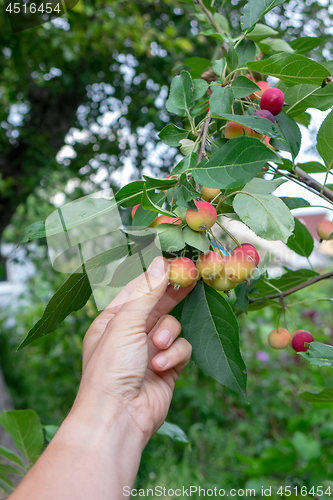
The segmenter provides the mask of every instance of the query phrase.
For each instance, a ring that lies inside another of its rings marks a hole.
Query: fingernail
[[[155,360],[160,367],[163,368],[167,365],[168,361],[168,360],[166,356],[162,354],[155,358]]]
[[[170,331],[166,330],[161,330],[156,336],[157,339],[167,347],[171,339],[171,335]]]
[[[150,265],[148,269],[148,273],[158,278],[162,278],[166,273],[166,266],[163,257],[156,257]]]

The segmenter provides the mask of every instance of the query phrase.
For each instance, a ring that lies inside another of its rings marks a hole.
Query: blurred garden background
[[[83,0],[66,15],[29,30],[13,34],[4,10],[0,19],[0,149],[0,363],[6,386],[0,393],[0,409],[34,409],[44,424],[60,425],[72,405],[80,381],[82,338],[98,311],[92,300],[80,311],[67,318],[54,333],[16,352],[16,348],[42,314],[48,301],[67,277],[53,270],[48,257],[45,237],[16,247],[25,236],[24,231],[30,224],[47,218],[57,207],[93,192],[112,187],[115,191],[131,180],[140,179],[143,173],[165,176],[181,157],[176,149],[162,144],[157,135],[166,123],[178,121],[163,108],[172,77],[178,73],[188,58],[198,57],[211,59],[220,44],[213,36],[199,34],[205,21],[189,0],[105,1]],[[249,403],[204,374],[191,362],[179,379],[167,420],[181,427],[188,437],[188,444],[159,435],[154,436],[144,452],[136,484],[137,489],[158,485],[174,488],[192,485],[225,489],[278,486],[330,486],[333,494],[333,404],[307,402],[298,396],[305,391],[318,392],[325,387],[333,387],[332,368],[313,366],[290,349],[275,353],[267,344],[267,335],[277,324],[277,310],[269,307],[244,315],[239,311],[242,353],[247,366]],[[329,0],[289,0],[267,15],[265,21],[290,42],[302,36],[322,37],[323,42],[308,55],[320,61],[332,59],[333,5]],[[317,300],[333,297],[333,282],[329,279],[297,293],[290,301],[298,302],[286,319],[288,328],[310,330],[317,341],[333,344],[333,302]],[[245,1],[216,0],[229,22],[231,32],[238,30],[240,14]],[[323,272],[332,268],[333,246],[320,246],[317,240],[312,265]],[[304,133],[306,138],[301,160],[316,159],[311,142],[323,116],[317,111]],[[274,270],[285,265],[297,270],[297,260],[289,253],[281,257],[280,264],[272,263],[276,254],[263,246],[264,264]],[[122,210],[123,221],[129,221],[129,210]]]

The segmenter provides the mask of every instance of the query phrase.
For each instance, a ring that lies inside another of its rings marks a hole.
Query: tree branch
[[[280,293],[271,294],[264,297],[253,298],[249,298],[250,303],[253,303],[258,301],[262,301],[268,299],[274,299],[278,298],[281,300],[285,297],[298,291],[302,289],[312,285],[322,280],[329,279],[333,277],[333,271],[324,274],[316,276],[315,276],[307,281],[302,283],[302,284],[295,286],[291,288],[290,289]]]
[[[322,194],[332,202],[333,202],[333,191],[326,187],[325,187],[321,184],[315,180],[300,168],[296,166],[296,171],[297,177],[301,182],[312,188],[320,194]]]
[[[203,130],[201,139],[201,143],[199,155],[198,159],[197,164],[199,164],[203,157],[205,152],[205,148],[208,131],[210,119],[211,111],[210,113],[210,109],[207,113],[207,114]]]

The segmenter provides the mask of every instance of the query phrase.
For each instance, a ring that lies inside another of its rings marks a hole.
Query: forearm
[[[123,486],[132,486],[137,473],[143,447],[143,441],[131,422],[130,417],[119,413],[111,420],[99,419],[94,416],[86,416],[74,409],[65,420],[55,436],[45,451],[12,495],[9,500],[91,500],[95,498],[99,500],[114,500],[123,499]]]

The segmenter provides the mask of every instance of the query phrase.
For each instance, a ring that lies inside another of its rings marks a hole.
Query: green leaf
[[[181,74],[174,77],[171,84],[169,96],[166,102],[166,109],[171,112],[178,114],[181,112],[180,116],[184,116],[184,112],[189,114],[189,108],[192,106],[194,98],[193,91],[193,84],[191,76],[187,71],[182,71]]]
[[[285,1],[283,0],[249,0],[246,4],[243,9],[243,14],[241,17],[241,28],[243,31],[246,30],[254,25],[271,10]]]
[[[301,284],[318,275],[319,274],[311,270],[302,269],[297,271],[293,271],[289,270],[284,274],[281,277],[267,280],[261,280],[257,285],[255,290],[251,293],[251,297],[255,298],[257,296],[263,296],[277,293],[278,291],[283,292]]]
[[[258,43],[258,47],[259,46],[261,51],[264,55],[274,53],[286,52],[290,52],[293,53],[294,51],[289,44],[285,41],[281,39],[278,39],[268,38]]]
[[[304,126],[308,128],[310,124],[311,120],[311,114],[306,112],[302,112],[301,114],[294,118],[297,123]]]
[[[297,52],[301,54],[305,54],[311,51],[318,46],[324,42],[325,42],[325,39],[321,38],[313,37],[297,37],[296,39],[290,42],[289,43],[292,48]]]
[[[193,141],[188,139],[183,139],[180,141],[181,145],[180,150],[185,156],[190,155],[190,154],[195,152],[197,148],[197,144]]]
[[[250,62],[247,65],[249,69],[259,72],[263,74],[273,76],[280,79],[289,86],[306,83],[308,84],[321,85],[324,79],[329,75],[329,71],[321,64],[302,55],[298,54],[280,53],[263,60]]]
[[[209,83],[202,79],[195,79],[193,80],[194,92],[194,100],[198,100],[198,99],[202,98],[207,91],[209,87]]]
[[[235,99],[236,98],[241,98],[246,97],[259,90],[261,89],[254,82],[248,78],[244,76],[238,76],[232,83],[231,88],[233,91]]]
[[[319,342],[314,341],[309,344],[310,346],[309,350],[305,352],[298,353],[306,359],[312,364],[318,366],[327,366],[333,369],[333,346],[324,344]]]
[[[11,410],[9,411],[3,411],[0,415],[0,423],[5,430],[9,433],[13,440],[15,445],[27,460],[31,463],[35,462],[41,451],[44,443],[43,430],[40,420],[36,412],[32,410]]]
[[[122,188],[116,193],[115,198],[120,205],[124,207],[132,207],[137,204],[141,203],[141,199],[143,190],[145,183],[144,181],[135,181],[128,184]]]
[[[333,389],[329,388],[324,388],[321,392],[317,393],[305,392],[302,393],[297,396],[303,400],[314,403],[322,402],[324,403],[333,402]]]
[[[331,111],[327,116],[321,125],[317,135],[317,150],[320,155],[323,159],[328,170],[332,169],[333,163],[333,145],[332,141],[333,123],[333,112]]]
[[[253,61],[259,51],[259,49],[253,41],[245,39],[235,48],[236,52],[238,56],[239,63],[239,67],[242,67],[246,65],[249,61]]]
[[[255,232],[259,236],[270,241],[280,240],[286,244],[288,240],[294,229],[294,219],[286,205],[278,198],[272,195],[255,195],[237,194],[233,202],[233,206],[235,211],[242,221]]]
[[[163,223],[156,226],[155,230],[157,231],[160,243],[162,250],[170,253],[178,251],[184,248],[185,244],[182,231],[182,226],[178,225]]]
[[[210,110],[212,115],[216,115],[220,116],[231,111],[232,106],[234,98],[233,89],[226,87],[214,86],[212,89],[212,93],[209,100],[209,104]]]
[[[238,63],[238,56],[236,50],[235,50],[233,41],[230,39],[228,43],[227,65],[229,72],[236,70]]]
[[[22,231],[23,233],[23,237],[19,244],[20,245],[21,244],[35,239],[42,238],[46,237],[45,227],[45,223],[42,221],[37,221],[26,228]]]
[[[318,85],[309,85],[307,84],[294,86],[285,90],[285,101],[290,105],[284,108],[290,117],[294,117],[298,116],[309,108],[315,108],[319,110],[325,111],[333,106],[333,83],[329,83],[324,87],[318,87]]]
[[[28,333],[24,340],[17,349],[18,351],[33,341],[47,334],[52,333],[67,316],[74,311],[80,310],[87,302],[92,292],[90,283],[101,280],[101,273],[105,272],[105,266],[109,263],[125,257],[128,252],[128,245],[120,245],[101,254],[87,261],[86,266],[89,276],[85,273],[73,273],[49,301],[41,318]]]
[[[0,464],[0,471],[3,473],[8,474],[12,474],[20,476],[24,476],[24,472],[20,470],[16,467],[10,465]]]
[[[145,210],[140,204],[135,213],[132,224],[134,226],[138,226],[147,227],[155,220],[157,216],[155,211]]]
[[[142,207],[145,209],[154,211],[158,213],[172,217],[174,217],[174,214],[160,207],[160,206],[153,202],[153,200],[149,197],[145,186],[143,187],[142,202]]]
[[[206,253],[209,251],[210,243],[205,233],[200,231],[201,232],[192,230],[189,226],[185,226],[183,230],[183,237],[186,244],[190,245],[190,246],[199,250],[202,252]]]
[[[197,365],[207,374],[229,388],[246,397],[246,368],[239,349],[239,327],[235,316],[229,304],[220,294],[200,280],[186,299],[182,316],[182,321],[185,338],[191,343],[193,350],[192,356]]]
[[[278,31],[276,31],[270,27],[260,23],[258,23],[251,32],[246,35],[246,37],[256,42],[260,41],[268,37],[273,37],[279,34]]]
[[[294,209],[307,207],[311,206],[310,203],[302,198],[294,197],[280,197],[280,198],[285,204],[290,209]]]
[[[223,75],[224,69],[226,65],[226,60],[225,58],[221,58],[223,59],[216,60],[213,65],[213,70],[215,73],[217,75],[221,77]]]
[[[43,427],[45,435],[45,439],[49,442],[52,440],[59,428],[59,426],[51,425],[45,425]]]
[[[248,313],[249,301],[249,295],[254,288],[256,288],[257,283],[266,275],[262,275],[257,278],[253,279],[250,280],[250,284],[247,282],[242,283],[238,284],[236,288],[235,287],[235,292],[237,299],[235,303],[235,306],[239,308],[246,314]]]
[[[228,21],[226,17],[217,12],[215,12],[213,16],[214,21],[216,25],[217,25],[224,31],[228,33],[230,30]]]
[[[165,421],[161,427],[160,427],[156,433],[161,435],[165,435],[171,438],[172,440],[185,443],[188,443],[188,439],[184,431],[178,426],[174,424]]]
[[[1,456],[15,464],[23,468],[24,468],[24,465],[20,457],[14,452],[7,448],[3,446],[0,446],[0,456]]]
[[[209,161],[204,165],[193,170],[192,174],[196,182],[204,186],[212,188],[231,189],[241,186],[248,182],[259,173],[267,161],[271,161],[281,163],[277,155],[256,138],[242,136],[231,140],[216,152],[211,155]]]
[[[269,194],[273,192],[280,186],[286,182],[286,179],[281,179],[269,180],[258,178],[254,178],[248,183],[244,186],[243,190],[250,193],[255,194]]]
[[[233,121],[240,124],[248,127],[254,130],[259,133],[278,139],[284,142],[286,140],[283,134],[278,126],[266,118],[256,116],[228,114],[226,113],[220,113],[221,117],[229,121]]]
[[[171,172],[171,175],[179,175],[183,173],[184,171],[196,168],[197,163],[198,159],[198,154],[194,152],[192,152],[192,153],[184,158],[175,166]]]
[[[180,140],[188,137],[189,132],[190,131],[179,128],[175,125],[174,124],[170,124],[165,127],[162,130],[158,135],[158,136],[163,142],[169,146],[174,147],[178,147],[180,144]]]
[[[304,224],[303,224],[296,218],[294,218],[295,224],[294,232],[292,236],[288,240],[287,245],[290,249],[298,254],[307,258],[310,256],[314,248],[314,241],[312,236]]]
[[[200,78],[200,77],[204,71],[211,67],[211,61],[208,59],[203,58],[199,57],[193,57],[186,59],[183,64],[191,69],[191,72],[192,78]]]
[[[298,454],[301,458],[307,462],[313,459],[318,459],[321,457],[322,453],[320,442],[315,439],[313,439],[301,432],[297,431],[291,440]]]
[[[280,127],[280,129],[284,138],[284,142],[286,142],[293,157],[296,158],[300,150],[302,137],[301,132],[297,123],[288,115],[283,111],[279,114],[275,118]]]

